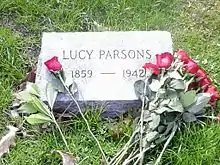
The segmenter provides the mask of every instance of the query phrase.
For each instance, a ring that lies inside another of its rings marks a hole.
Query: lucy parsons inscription
[[[102,49],[98,50],[68,50],[70,51],[63,50],[62,55],[63,53],[63,59],[66,60],[86,60],[90,60],[96,58],[100,59],[101,60],[105,60],[120,59],[124,60],[131,59],[138,59],[147,60],[151,59],[151,57],[150,50],[128,50],[124,49],[120,50],[114,49],[116,50],[107,50]]]

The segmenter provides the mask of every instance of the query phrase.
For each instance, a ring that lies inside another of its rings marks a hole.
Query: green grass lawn
[[[31,67],[35,65],[35,59],[39,53],[42,32],[55,31],[59,32],[70,31],[93,31],[95,29],[94,20],[113,31],[126,30],[162,30],[171,31],[174,43],[174,48],[183,48],[206,69],[217,86],[220,88],[220,0],[214,0],[205,1],[201,0],[104,0],[60,0],[60,4],[53,0],[33,0],[29,1],[17,0],[2,0],[0,4],[0,95],[0,108],[1,112],[0,129],[2,133],[10,119],[5,115],[12,100],[12,94],[17,84],[24,78],[25,74]],[[188,127],[183,131],[178,133],[172,142],[162,159],[162,164],[171,165],[216,165],[220,164],[220,126],[217,122],[216,124],[208,124],[204,127],[198,126]],[[26,131],[34,136],[25,138],[19,137],[15,140],[17,144],[5,158],[0,160],[0,164],[9,165],[20,165],[59,164],[60,160],[59,156],[51,151],[57,149],[64,150],[65,147],[58,132],[54,128],[49,131],[37,132],[35,127]],[[100,153],[95,143],[89,134],[84,123],[81,119],[75,119],[62,124],[62,129],[66,137],[71,150],[79,158],[82,165],[95,164],[100,165]],[[101,143],[108,157],[112,155],[126,142],[131,132],[131,128],[125,122],[125,120],[120,120],[114,124],[114,129],[124,129],[124,135],[119,138],[112,138],[112,132],[109,128],[113,123],[102,122],[97,114],[89,115],[88,119],[93,131]],[[158,152],[148,155],[151,157],[158,156]]]

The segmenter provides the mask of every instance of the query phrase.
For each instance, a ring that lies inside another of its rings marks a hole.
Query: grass
[[[88,1],[84,0],[79,1],[61,0],[59,4],[54,0],[48,0],[44,1],[38,0],[26,1],[18,0],[14,1],[6,0],[2,0],[0,6],[0,93],[0,107],[2,120],[0,122],[1,133],[9,121],[5,114],[12,100],[12,94],[17,84],[24,78],[25,74],[31,67],[35,65],[35,58],[39,53],[41,36],[43,31],[93,31],[95,27],[93,20],[112,30],[166,30],[171,32],[173,36],[174,48],[183,48],[193,57],[198,60],[200,65],[206,69],[217,86],[220,87],[220,63],[219,59],[220,55],[220,2],[217,0],[204,1],[200,0],[188,0],[184,1],[176,0],[160,0],[156,1],[152,0],[141,0],[137,1],[133,0],[92,0]],[[162,164],[169,164],[186,165],[190,164],[201,165],[220,164],[220,157],[218,153],[220,148],[220,129],[219,124],[208,124],[205,127],[195,126],[178,133],[163,158]],[[61,150],[65,148],[57,131],[53,129],[48,132],[36,132],[34,128],[28,130],[29,134],[35,135],[24,139],[21,137],[17,137],[17,144],[0,163],[7,165],[44,164],[59,164],[60,160],[59,155],[50,152],[55,149]],[[100,164],[100,152],[87,131],[85,125],[81,119],[75,119],[61,125],[73,153],[83,160],[81,164]],[[126,140],[132,129],[123,122],[127,120],[120,120],[114,124],[114,129],[109,128],[113,123],[109,124],[100,120],[98,116],[90,114],[90,123],[96,136],[100,141],[105,151],[109,156],[114,154]],[[117,131],[123,129],[125,133],[119,138],[114,138]]]

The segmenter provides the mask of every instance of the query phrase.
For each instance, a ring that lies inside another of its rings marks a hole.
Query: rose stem
[[[143,119],[144,115],[145,101],[146,90],[147,86],[147,82],[146,80],[148,80],[148,79],[145,80],[145,82],[144,89],[142,101],[141,118],[140,116],[141,123],[140,134],[141,134],[140,139],[140,153],[142,153],[143,147]],[[145,156],[141,155],[140,165],[144,164],[143,163],[143,157]]]
[[[161,152],[154,165],[158,165],[161,159],[163,154],[165,151],[165,150],[172,139],[175,134],[178,127],[177,124],[175,124],[170,135],[165,144]]]
[[[70,150],[66,140],[60,128],[60,127],[56,121],[56,120],[52,112],[51,111],[51,116],[53,121],[58,129],[65,144],[68,151],[69,153],[70,151]]]
[[[92,132],[90,128],[89,124],[82,111],[78,103],[75,99],[72,94],[69,90],[65,84],[63,79],[61,75],[59,74],[58,74],[61,81],[67,91],[70,95],[73,101],[75,102],[80,113],[87,126],[87,128],[90,133],[96,142],[101,152],[103,157],[106,164],[108,164],[106,157],[98,140]]]

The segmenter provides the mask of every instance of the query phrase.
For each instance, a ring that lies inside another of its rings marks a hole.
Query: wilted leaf
[[[160,88],[157,93],[157,96],[160,98],[166,98],[166,90],[162,88]]]
[[[194,114],[186,112],[186,113],[183,114],[183,120],[186,122],[193,122],[197,120],[196,116]]]
[[[149,102],[149,108],[148,106],[149,111],[155,110],[157,107],[157,105],[152,102]]]
[[[159,127],[158,125],[158,132],[161,133],[165,131],[166,127],[164,125],[160,125]]]
[[[58,92],[52,85],[51,83],[47,83],[46,88],[46,95],[48,103],[51,109],[52,109],[56,99]]]
[[[75,95],[78,91],[78,87],[76,83],[74,82],[69,86],[71,87],[69,87],[72,94],[73,95]]]
[[[57,152],[61,155],[62,159],[62,164],[65,165],[77,165],[77,158],[75,157],[70,153],[64,152],[57,150]]]
[[[161,114],[165,112],[169,112],[173,110],[167,107],[160,107],[156,110],[154,111],[158,114]]]
[[[18,130],[18,128],[11,126],[7,126],[9,130],[9,131],[6,135],[1,138],[0,143],[0,158],[6,153],[10,152],[9,151],[10,146],[15,146],[15,141],[14,141],[16,133]]]
[[[150,87],[151,91],[156,92],[161,88],[161,83],[158,81],[160,80],[152,79],[152,81],[149,86],[149,89]]]
[[[155,144],[159,144],[165,141],[169,136],[162,136],[153,142],[155,142]]]
[[[185,85],[183,80],[177,79],[173,79],[170,83],[170,87],[171,87],[178,90],[184,90],[185,89]]]
[[[187,107],[188,107],[194,103],[196,102],[196,91],[194,90],[189,90],[191,91],[187,91],[186,93],[181,93],[180,96],[180,100],[184,108]]]
[[[144,111],[143,114],[143,120],[146,122],[148,122],[152,120],[152,119],[151,115],[149,111]]]
[[[149,123],[149,128],[153,130],[157,128],[159,126],[160,120],[160,115],[154,114],[156,113],[151,113],[152,122],[151,120]]]
[[[165,136],[167,136],[173,128],[175,124],[174,122],[172,122],[168,123],[168,124],[165,131],[162,135]]]
[[[35,105],[33,101],[30,101],[25,103],[20,107],[18,109],[19,111],[27,113],[35,113],[39,110],[38,109]]]
[[[158,132],[156,131],[151,132],[147,133],[145,137],[148,142],[150,142],[154,139],[155,139],[158,134]]]
[[[170,99],[164,99],[160,102],[160,106],[166,106],[170,103]]]
[[[42,123],[52,122],[51,118],[43,114],[39,113],[37,114],[33,114],[27,117],[26,118],[27,122],[32,125],[37,124],[44,124]]]
[[[198,113],[203,110],[203,108],[207,105],[210,100],[211,95],[208,93],[199,93],[198,95],[197,93],[196,99],[196,103],[187,109],[187,111],[194,114]]]
[[[168,98],[172,99],[177,97],[177,93],[175,89],[169,88],[167,90],[167,94]]]
[[[134,88],[136,96],[140,98],[143,97],[144,93],[145,82],[143,80],[139,80],[134,83]]]

